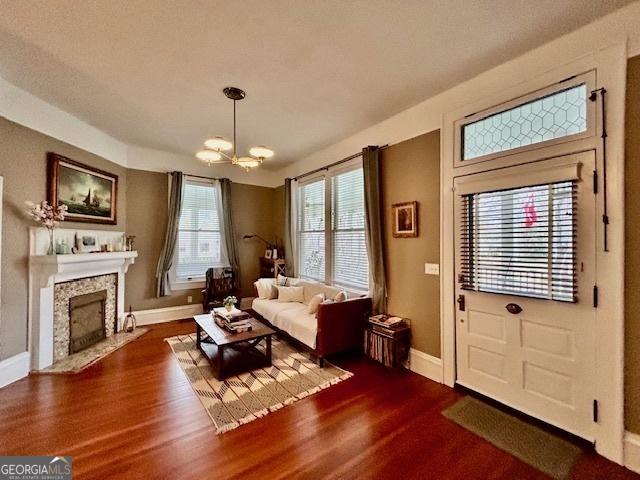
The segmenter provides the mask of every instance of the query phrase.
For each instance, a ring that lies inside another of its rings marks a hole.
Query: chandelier
[[[246,95],[244,91],[235,87],[227,87],[222,90],[226,97],[233,101],[233,143],[219,136],[209,139],[204,142],[204,149],[194,155],[199,159],[206,162],[210,166],[217,164],[233,164],[245,169],[248,172],[252,168],[258,167],[266,159],[273,157],[274,152],[263,145],[253,147],[249,149],[249,156],[237,157],[236,146],[236,101],[244,99]],[[233,149],[233,153],[230,155],[224,152]]]

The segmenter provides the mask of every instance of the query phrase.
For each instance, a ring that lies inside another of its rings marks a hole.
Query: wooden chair
[[[222,307],[224,299],[228,296],[238,296],[237,291],[234,286],[234,270],[230,267],[224,268],[209,268],[206,273],[206,287],[202,290],[203,304],[203,312],[209,312],[214,308]]]

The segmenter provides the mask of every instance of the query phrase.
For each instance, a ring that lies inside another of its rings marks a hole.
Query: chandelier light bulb
[[[213,150],[201,150],[196,153],[195,156],[199,159],[203,161],[210,162],[215,162],[221,160],[222,157],[221,154]]]
[[[272,157],[274,156],[274,152],[268,148],[263,145],[259,145],[261,146],[252,147],[249,151],[250,155],[257,158],[267,159]]]
[[[229,150],[233,148],[233,144],[227,140],[218,136],[213,138],[209,139],[204,142],[205,147],[214,150],[218,150],[225,151]]]
[[[240,166],[246,168],[254,168],[259,166],[260,164],[259,160],[256,159],[251,157],[241,157],[237,159],[236,163]]]

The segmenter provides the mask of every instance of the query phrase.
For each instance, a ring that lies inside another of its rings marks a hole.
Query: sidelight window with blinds
[[[175,278],[180,282],[203,279],[208,268],[216,266],[222,266],[223,260],[221,245],[221,237],[217,203],[219,199],[216,193],[216,185],[187,179],[183,188],[183,197],[174,264],[175,264]]]
[[[353,290],[364,291],[368,289],[369,274],[365,232],[364,183],[362,167],[358,167],[331,171],[325,176],[301,185],[298,190],[298,237],[299,273],[301,277],[345,287]]]
[[[576,268],[576,239],[577,185],[574,180],[541,185],[462,195],[461,236],[461,275],[459,280],[464,289],[545,299],[574,303],[577,299]]]

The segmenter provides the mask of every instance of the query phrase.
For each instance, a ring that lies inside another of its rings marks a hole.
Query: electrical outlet
[[[439,275],[440,271],[439,266],[439,264],[425,263],[425,269],[424,273],[428,275]]]
[[[193,299],[193,297],[191,296],[187,296],[187,301],[190,305],[192,303]]]

